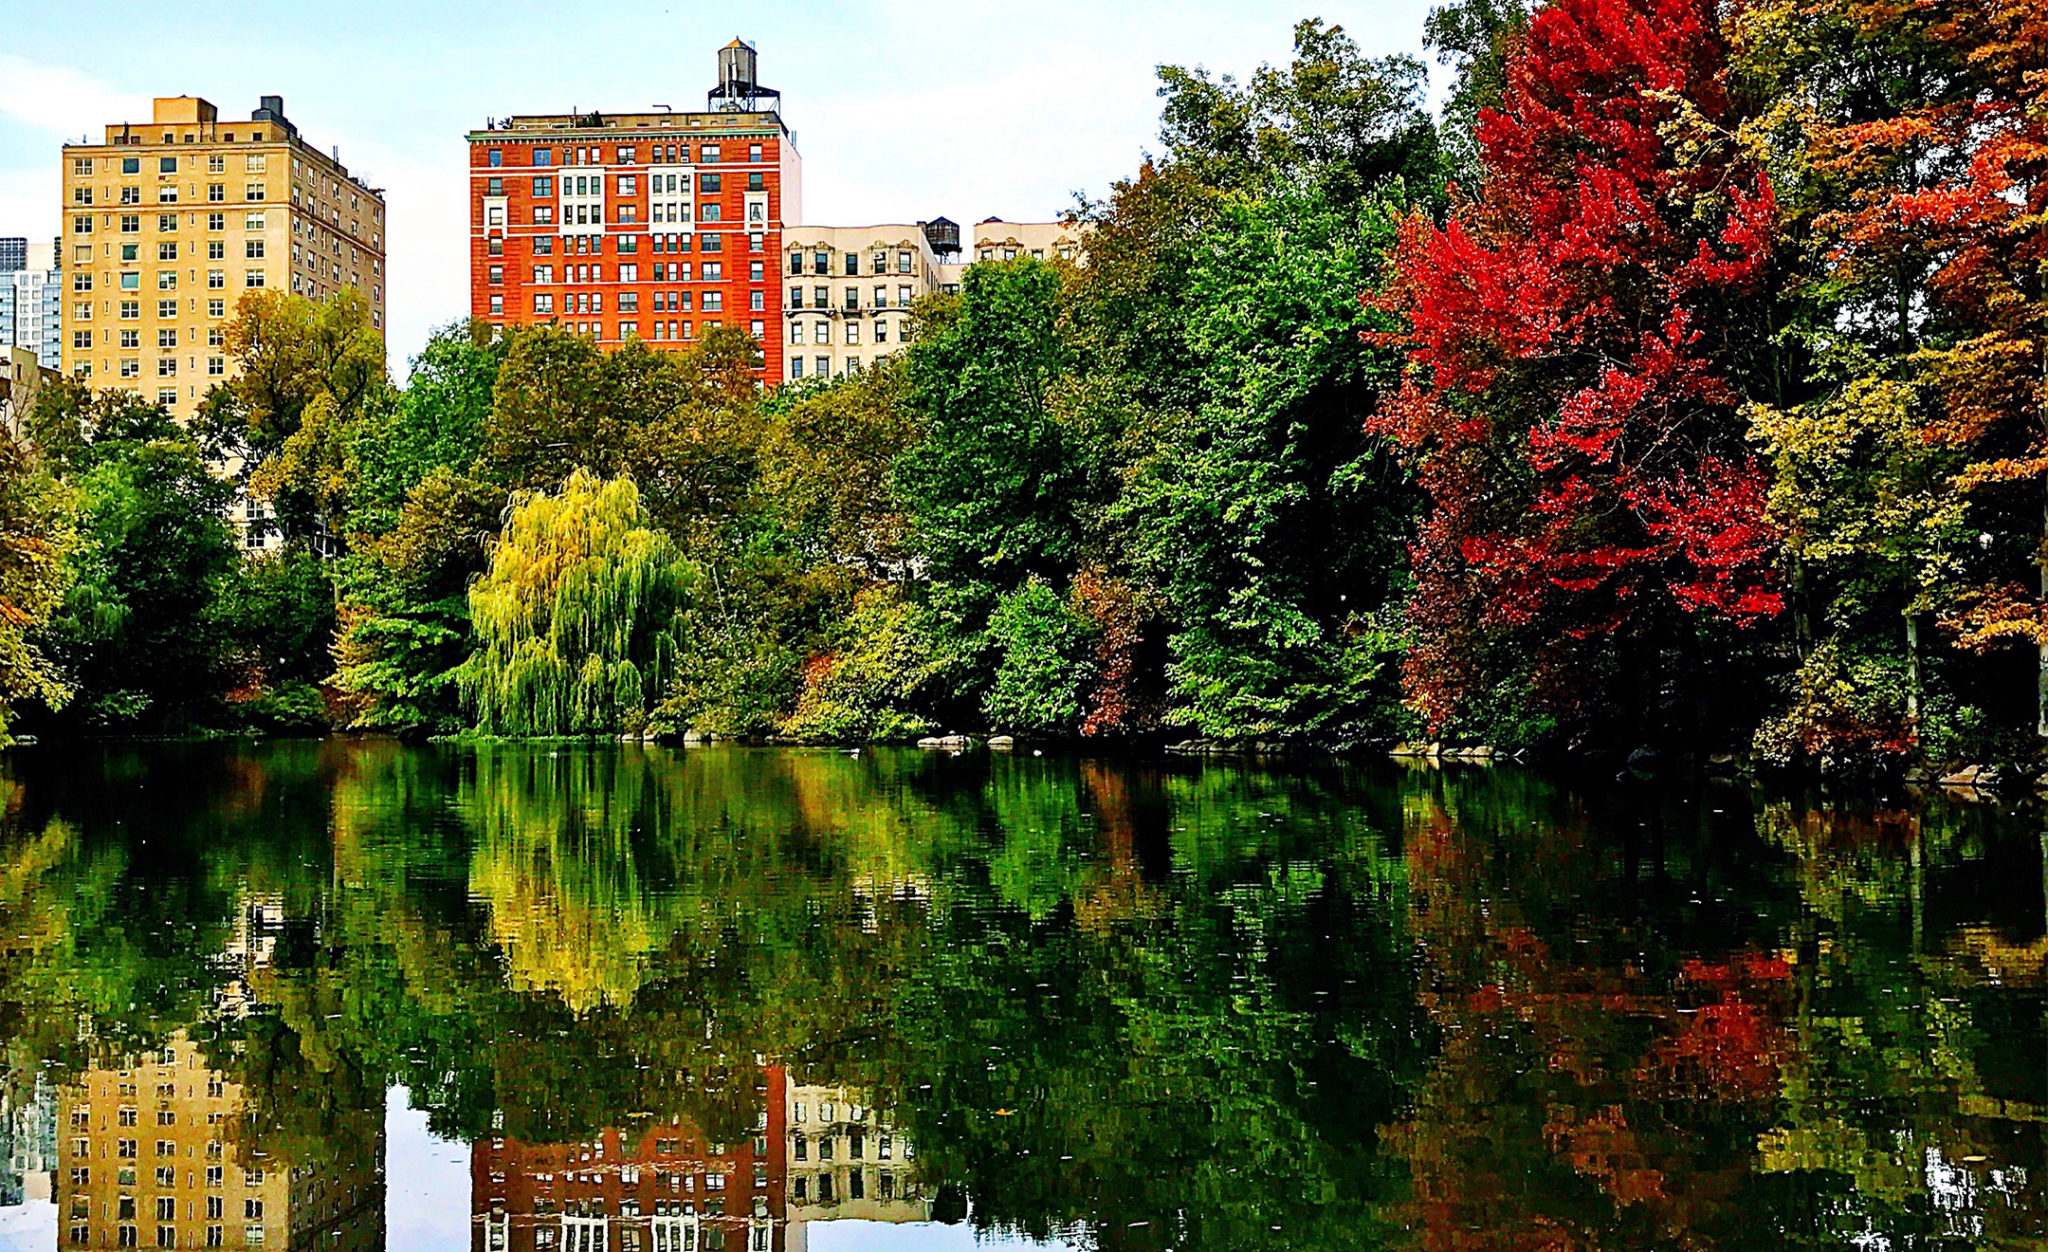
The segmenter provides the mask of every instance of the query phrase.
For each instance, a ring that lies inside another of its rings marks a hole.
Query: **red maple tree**
[[[1560,709],[1583,697],[1584,664],[1601,649],[1678,614],[1712,613],[1746,625],[1781,612],[1763,471],[1747,450],[1726,359],[1769,268],[1775,207],[1768,178],[1728,142],[1727,49],[1710,0],[1561,0],[1537,14],[1511,64],[1503,104],[1480,122],[1483,183],[1441,228],[1420,215],[1407,224],[1381,304],[1407,319],[1410,380],[1369,422],[1405,452],[1432,504],[1413,549],[1417,577],[1409,697],[1437,729],[1452,721],[1482,682],[1486,640],[1510,633],[1533,645],[1538,688]]]

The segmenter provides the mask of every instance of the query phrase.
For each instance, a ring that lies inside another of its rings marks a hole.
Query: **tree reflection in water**
[[[437,1134],[471,1144],[470,1204],[477,1247],[627,1251],[805,1247],[832,1221],[935,1222],[1102,1249],[1963,1247],[2043,1237],[2044,857],[2037,815],[1937,800],[1859,809],[1718,786],[1575,790],[1504,770],[1442,773],[865,752],[447,747],[332,741],[14,753],[0,778],[0,1007],[13,1164],[0,1204],[54,1192],[58,1243],[372,1246],[383,1241],[385,1090],[402,1085]]]

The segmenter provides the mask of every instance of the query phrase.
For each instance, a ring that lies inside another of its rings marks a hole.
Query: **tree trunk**
[[[1920,715],[1921,679],[1918,651],[1918,627],[1917,616],[1909,607],[1904,616],[1907,677],[1906,710],[1909,725],[1917,727]]]

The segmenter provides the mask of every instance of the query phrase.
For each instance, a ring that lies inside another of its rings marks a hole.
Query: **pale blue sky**
[[[995,6],[876,0],[831,3],[677,4],[394,3],[387,0],[265,5],[240,15],[215,4],[10,0],[0,24],[0,233],[49,238],[58,229],[59,144],[115,121],[146,118],[152,95],[206,96],[227,116],[246,117],[261,93],[284,94],[288,114],[311,143],[340,147],[345,164],[387,192],[391,216],[390,345],[397,370],[433,329],[467,313],[463,133],[491,116],[581,108],[620,112],[656,103],[701,108],[716,48],[737,34],[760,48],[762,79],[779,90],[805,162],[804,217],[820,225],[949,218],[1045,219],[1067,206],[1076,190],[1099,194],[1156,143],[1155,65],[1194,64],[1241,76],[1288,53],[1293,20],[1313,14],[1343,25],[1369,53],[1416,52],[1429,0],[1280,5],[1192,0],[1038,0]],[[85,53],[76,31],[114,32]]]

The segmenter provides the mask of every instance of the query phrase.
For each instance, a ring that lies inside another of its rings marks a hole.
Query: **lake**
[[[1517,770],[710,748],[434,746],[337,739],[257,744],[43,745],[0,757],[0,1033],[5,1035],[0,1247],[462,1248],[485,1252],[818,1252],[857,1248],[1320,1249],[1985,1248],[2048,1238],[2048,841],[2041,811],[1951,800],[1779,799],[1734,783],[1632,779],[1575,788]]]

